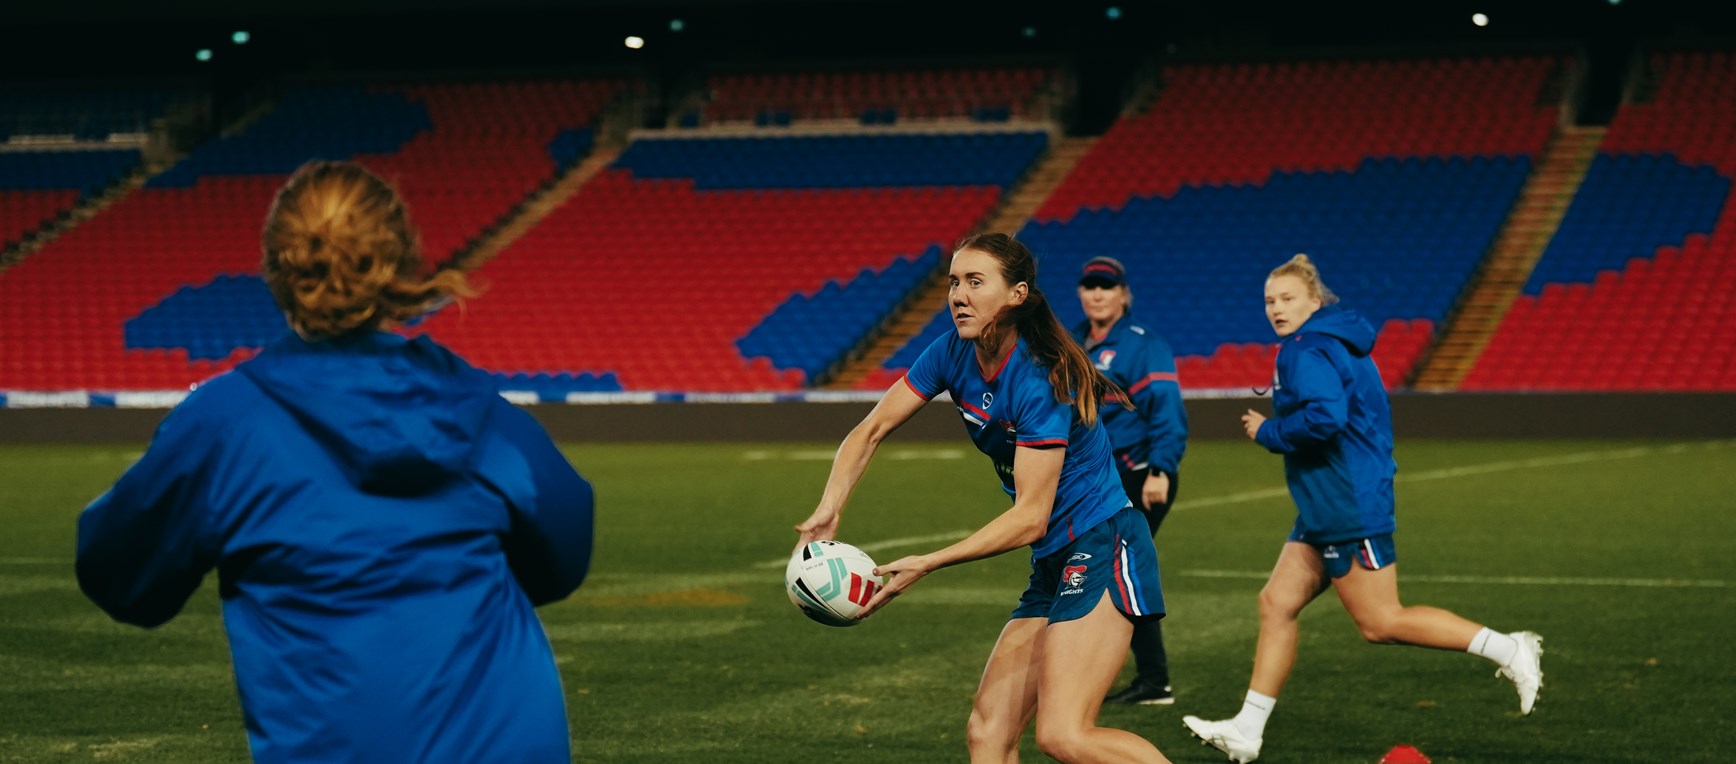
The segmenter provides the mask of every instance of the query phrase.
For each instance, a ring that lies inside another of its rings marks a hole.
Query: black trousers
[[[1170,685],[1169,669],[1161,631],[1161,619],[1141,621],[1135,624],[1130,646],[1134,658],[1138,681],[1157,687],[1166,687]],[[1169,502],[1148,508],[1144,513],[1154,540],[1159,528],[1173,505],[1178,494],[1180,476],[1170,473]],[[1147,470],[1120,472],[1124,490],[1136,507],[1143,505],[1143,486],[1148,474]]]

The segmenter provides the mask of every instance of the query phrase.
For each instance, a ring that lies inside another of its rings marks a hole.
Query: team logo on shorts
[[[1082,588],[1085,581],[1088,565],[1069,565],[1064,567],[1061,578],[1063,583],[1062,596],[1082,593]]]

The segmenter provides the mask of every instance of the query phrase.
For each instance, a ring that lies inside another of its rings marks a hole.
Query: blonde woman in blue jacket
[[[1295,659],[1300,611],[1328,588],[1333,588],[1365,639],[1372,643],[1409,645],[1474,653],[1497,663],[1499,674],[1515,682],[1522,714],[1530,714],[1542,679],[1540,636],[1528,631],[1501,634],[1441,608],[1401,605],[1397,584],[1394,511],[1392,437],[1389,401],[1371,354],[1376,336],[1373,326],[1354,311],[1340,305],[1307,255],[1298,255],[1272,271],[1265,285],[1266,316],[1281,341],[1273,385],[1274,419],[1250,410],[1241,418],[1248,438],[1284,457],[1287,482],[1298,509],[1298,519],[1259,598],[1260,630],[1250,687],[1241,712],[1231,719],[1210,722],[1188,715],[1183,721],[1192,734],[1241,763],[1256,760],[1262,744],[1264,727]]]

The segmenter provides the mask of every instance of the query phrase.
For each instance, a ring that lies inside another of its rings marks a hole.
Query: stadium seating
[[[997,203],[1003,189],[1044,150],[1046,133],[890,134],[871,133],[769,138],[640,138],[610,168],[474,274],[491,291],[459,313],[447,310],[427,320],[425,330],[489,369],[527,373],[579,369],[613,374],[625,390],[733,392],[798,390],[843,358],[939,262],[939,249],[973,229]]]
[[[1526,286],[1461,387],[1470,390],[1583,391],[1736,391],[1736,340],[1727,329],[1736,314],[1729,301],[1714,296],[1736,278],[1736,220],[1730,188],[1736,170],[1736,56],[1727,51],[1653,54],[1647,59],[1655,85],[1649,100],[1624,104],[1610,126],[1595,162]]]
[[[0,152],[0,249],[12,246],[73,208],[84,198],[98,193],[119,180],[136,167],[140,160],[139,151],[132,149],[103,149],[96,150],[13,151]]]
[[[1184,386],[1194,391],[1266,388],[1271,379],[1271,332],[1260,307],[1264,274],[1296,252],[1307,252],[1319,263],[1328,284],[1381,330],[1375,357],[1389,386],[1401,385],[1492,241],[1559,116],[1556,105],[1538,101],[1560,61],[1538,57],[1174,65],[1164,69],[1161,94],[1146,110],[1119,119],[1039,209],[1035,219],[1018,234],[1039,256],[1039,283],[1068,325],[1084,320],[1073,293],[1081,264],[1092,256],[1112,255],[1126,262],[1138,317],[1173,343]],[[880,386],[915,358],[909,346],[862,386]],[[927,333],[910,344],[926,346]]]
[[[285,329],[258,280],[259,226],[273,194],[291,170],[310,158],[356,159],[398,183],[421,229],[426,259],[437,264],[458,253],[590,144],[584,131],[622,85],[612,80],[290,88],[278,106],[245,131],[199,148],[180,164],[97,216],[54,240],[0,276],[0,389],[179,389],[226,368]],[[582,385],[608,384],[593,374]]]
[[[901,120],[970,119],[986,122],[1002,122],[1031,114],[1037,93],[1052,84],[1057,74],[1051,67],[981,67],[954,69],[901,69],[872,71],[742,73],[714,74],[707,78],[707,97],[702,114],[693,114],[688,124],[753,123],[766,127],[808,120],[850,120],[868,124],[891,124]]]

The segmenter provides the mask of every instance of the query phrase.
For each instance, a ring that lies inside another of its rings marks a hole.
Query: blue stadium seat
[[[1600,155],[1595,158],[1558,231],[1534,269],[1523,292],[1538,296],[1549,283],[1591,283],[1601,270],[1622,270],[1631,258],[1650,258],[1660,246],[1680,245],[1688,234],[1711,232],[1729,194],[1732,182],[1708,166],[1686,166],[1669,153],[1650,155]]]
[[[1042,132],[957,135],[848,135],[753,138],[667,139],[635,141],[613,165],[632,171],[637,178],[693,178],[698,189],[782,188],[839,188],[865,186],[986,185],[1009,187],[1046,148],[1048,135]]]

